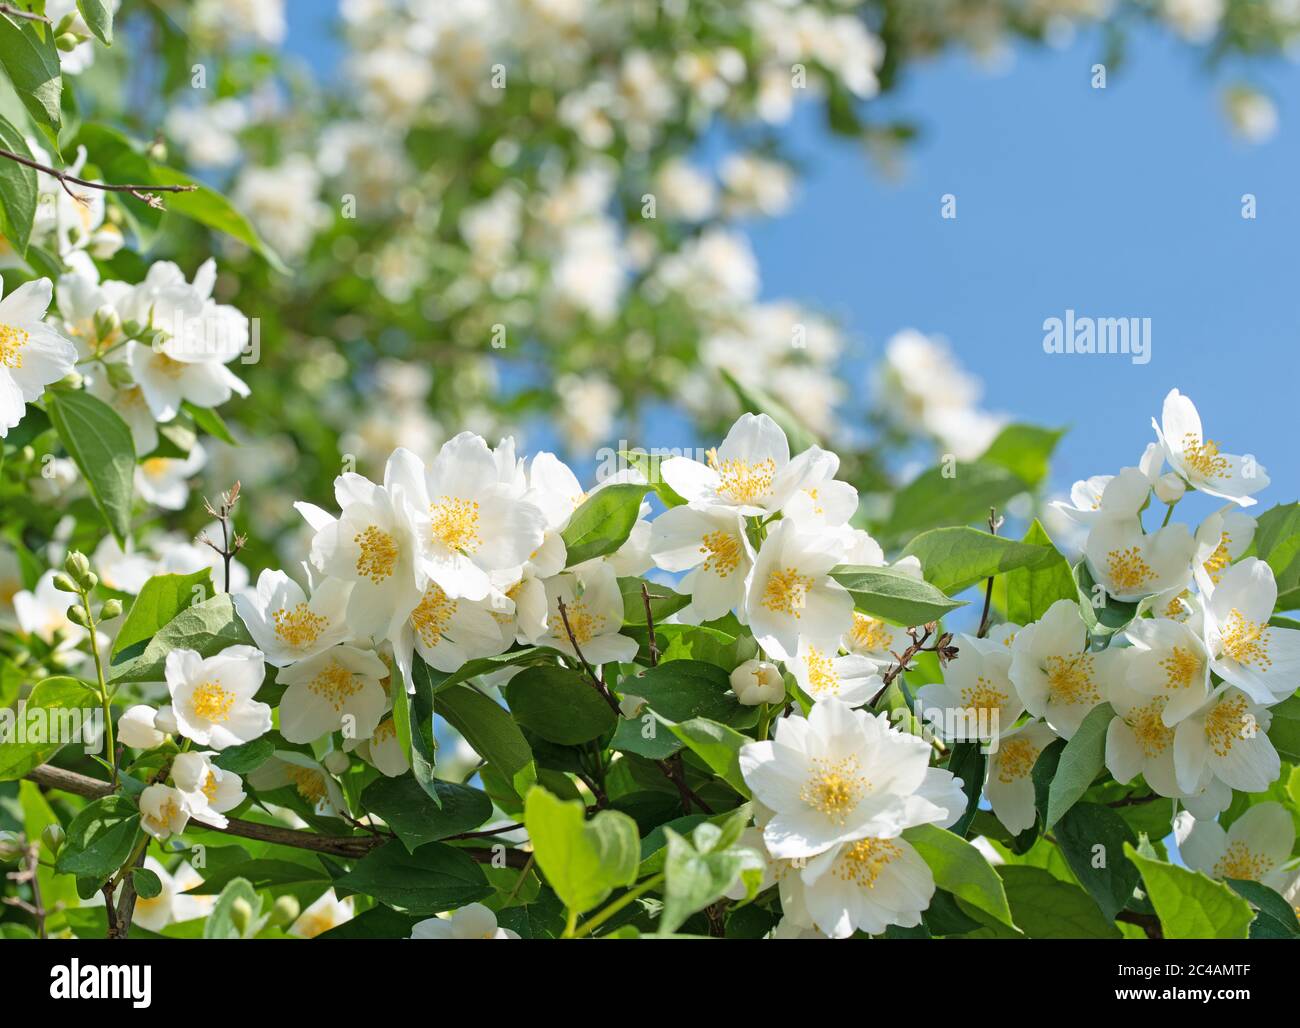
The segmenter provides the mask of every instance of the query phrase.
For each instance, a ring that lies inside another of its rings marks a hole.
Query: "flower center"
[[[753,464],[739,459],[719,461],[715,449],[708,452],[708,464],[719,474],[718,494],[735,503],[751,504],[767,495],[770,491],[776,472],[775,460],[769,458]]]
[[[200,790],[210,803],[215,799],[218,789],[218,781],[214,772],[209,771]]]
[[[1212,582],[1218,584],[1224,571],[1231,562],[1229,547],[1231,540],[1228,532],[1222,532],[1217,548],[1206,558],[1203,565]]]
[[[185,371],[187,366],[185,362],[178,361],[171,357],[165,353],[160,352],[156,354],[158,370],[167,376],[174,379],[179,378],[181,374]]]
[[[1247,712],[1247,702],[1242,695],[1233,695],[1220,700],[1206,716],[1204,729],[1207,740],[1215,755],[1222,757],[1228,754],[1237,740],[1248,737],[1253,720]]]
[[[1259,666],[1260,671],[1269,668],[1272,662],[1268,655],[1268,627],[1266,622],[1254,622],[1244,617],[1238,609],[1232,608],[1230,612],[1222,639],[1223,652],[1238,662],[1248,667]]]
[[[372,745],[380,745],[395,737],[396,733],[395,723],[391,717],[378,725],[372,734]]]
[[[1008,698],[1008,694],[998,689],[983,676],[977,676],[976,685],[966,687],[961,690],[961,697],[964,708],[976,714],[991,714],[995,711],[999,711]]]
[[[315,642],[328,624],[328,619],[312,612],[304,601],[291,610],[284,608],[278,609],[272,613],[275,635],[290,647],[301,648]]]
[[[597,634],[607,619],[604,615],[594,614],[589,611],[584,601],[578,599],[565,606],[569,629],[579,644],[587,643]],[[548,624],[550,631],[558,637],[563,637],[568,634],[564,625],[564,618],[557,613],[549,618]]]
[[[478,533],[480,510],[477,502],[457,497],[443,496],[438,502],[430,505],[431,521],[431,533],[434,540],[443,544],[449,549],[472,553],[483,543]]]
[[[1244,843],[1238,840],[1229,844],[1224,855],[1213,867],[1213,875],[1217,878],[1227,878],[1258,881],[1274,866],[1274,862],[1262,854],[1256,854]]]
[[[1125,592],[1133,592],[1143,587],[1154,577],[1154,573],[1142,556],[1139,547],[1131,546],[1126,549],[1110,551],[1107,555],[1107,569],[1109,578],[1114,585]]]
[[[873,652],[887,652],[892,640],[892,635],[888,627],[884,622],[870,617],[859,612],[853,612],[853,626],[850,633],[852,642],[862,649]]]
[[[26,330],[6,324],[0,323],[0,367],[11,369],[23,368],[23,358],[22,351],[29,341],[30,335]]]
[[[362,686],[349,669],[336,660],[332,660],[329,666],[319,673],[309,684],[310,691],[322,697],[337,711],[341,711],[347,699],[361,690]]]
[[[410,616],[410,621],[426,648],[433,649],[438,645],[447,629],[458,605],[457,601],[449,598],[439,586],[431,583],[425,592],[420,602]]]
[[[1165,669],[1167,676],[1165,684],[1166,689],[1182,689],[1190,686],[1202,670],[1202,661],[1192,649],[1174,646],[1166,658],[1159,661],[1159,666]]]
[[[873,889],[880,874],[890,862],[902,856],[902,849],[893,841],[885,839],[865,838],[846,846],[837,858],[834,870],[835,876],[841,880],[864,888]]]
[[[1153,758],[1164,752],[1173,743],[1174,729],[1165,725],[1162,715],[1166,702],[1165,697],[1157,697],[1145,706],[1131,710],[1125,720],[1132,730],[1139,744],[1148,758]]]
[[[809,691],[819,696],[838,695],[841,684],[840,679],[833,666],[833,659],[810,645],[805,661]]]
[[[1028,740],[1023,738],[1014,738],[1002,742],[999,750],[998,765],[998,777],[1000,782],[1007,784],[1029,776],[1041,751]]]
[[[772,612],[792,615],[797,619],[801,617],[802,610],[805,606],[808,591],[813,587],[814,581],[811,576],[800,575],[796,568],[785,568],[771,572],[765,586],[762,602],[765,607]]]
[[[1184,435],[1183,448],[1183,460],[1187,466],[1205,478],[1226,477],[1231,463],[1226,457],[1220,455],[1218,444],[1212,440],[1198,440],[1194,434],[1188,433]]]
[[[147,822],[157,830],[161,831],[165,829],[180,816],[180,810],[174,798],[168,797],[158,808],[156,812],[142,814],[142,820]]]
[[[801,800],[820,812],[833,822],[842,826],[847,823],[848,816],[856,807],[869,787],[869,783],[862,777],[857,756],[850,756],[834,762],[816,758],[812,760],[812,773],[800,793]]]
[[[374,525],[370,525],[354,536],[354,541],[361,548],[356,563],[356,570],[361,577],[370,579],[376,585],[393,573],[399,553],[393,536]]]
[[[228,720],[236,698],[235,693],[225,689],[216,681],[206,681],[196,687],[191,698],[191,705],[194,713],[198,718],[212,722],[223,722]]]
[[[711,571],[725,579],[740,563],[741,547],[739,540],[734,535],[718,529],[703,536],[700,552],[706,555],[703,565],[704,570]]]
[[[294,785],[299,794],[305,799],[312,802],[319,802],[327,796],[327,789],[323,774],[318,771],[293,764],[286,764],[285,771],[287,777]]]
[[[1100,702],[1101,698],[1093,681],[1093,657],[1088,654],[1079,654],[1068,658],[1054,655],[1047,658],[1045,672],[1048,678],[1050,698],[1058,702],[1071,705],[1085,702],[1093,704]]]

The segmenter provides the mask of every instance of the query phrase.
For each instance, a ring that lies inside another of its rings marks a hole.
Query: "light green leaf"
[[[998,868],[1015,922],[1029,938],[1074,938],[1117,939],[1122,936],[1115,926],[1102,912],[1089,894],[1077,886],[1062,881],[1043,868],[1020,865],[1007,865]]]
[[[1026,544],[1050,548],[1051,552],[1044,562],[1009,571],[995,584],[994,599],[1009,622],[1022,625],[1027,625],[1040,619],[1054,602],[1061,599],[1077,599],[1077,588],[1069,563],[1055,548],[1050,538],[1036,518],[1021,541]]]
[[[77,6],[87,26],[97,39],[106,46],[111,46],[113,41],[113,6],[105,0],[77,0]]]
[[[1108,703],[1102,703],[1092,709],[1063,749],[1054,775],[1049,786],[1048,803],[1045,825],[1048,830],[1081,798],[1104,767],[1107,729],[1116,714]]]
[[[1050,469],[1049,465],[1052,454],[1064,431],[1044,428],[1026,424],[1011,424],[1002,429],[979,460],[984,463],[997,465],[1006,468],[1030,486],[1037,486],[1045,479]]]
[[[927,529],[951,525],[967,525],[986,522],[990,507],[998,508],[1013,497],[1028,490],[1028,486],[1021,478],[999,465],[974,462],[956,464],[953,475],[942,465],[924,472],[897,493],[890,516],[879,532],[884,540],[902,542]]]
[[[952,832],[928,824],[906,830],[902,837],[913,846],[931,869],[937,886],[953,894],[1007,927],[1016,929],[1002,881],[978,849]]]
[[[1268,563],[1274,573],[1278,589],[1278,598],[1275,609],[1281,611],[1300,608],[1300,503],[1278,505],[1260,515],[1252,545],[1253,553]]]
[[[58,154],[58,136],[61,125],[62,78],[58,53],[48,26],[37,27],[32,21],[0,15],[0,62],[32,119]]]
[[[186,607],[152,637],[148,644],[137,642],[113,657],[108,677],[115,682],[161,681],[165,679],[165,663],[167,655],[174,649],[192,649],[204,657],[212,656],[232,645],[253,645],[253,640],[238,617],[229,595],[222,593],[214,596],[202,603]]]
[[[572,669],[550,666],[539,666],[524,669],[511,679],[505,690],[510,709],[519,724],[547,741],[563,745],[578,745],[603,736],[615,728],[617,716],[608,703],[582,674]]]
[[[140,831],[140,814],[135,802],[122,796],[110,795],[93,801],[80,811],[67,827],[67,838],[56,859],[55,870],[61,874],[69,874],[104,882],[125,863],[130,855]]]
[[[132,605],[114,643],[111,653],[115,656],[131,646],[151,638],[183,610],[197,602],[202,602],[212,596],[211,569],[206,567],[191,574],[176,574],[156,575],[147,580]]]
[[[119,543],[124,545],[130,533],[136,455],[130,429],[118,414],[102,401],[83,391],[53,390],[46,393],[46,410],[65,447],[82,474],[98,507]]]
[[[35,170],[12,160],[0,159],[0,231],[20,255],[25,255],[33,226],[37,203],[37,174]],[[0,146],[11,152],[30,159],[32,155],[22,134],[4,118],[0,117]]]
[[[756,854],[752,857],[742,848],[703,850],[670,828],[665,828],[666,844],[664,904],[659,923],[659,934],[672,933],[691,915],[715,902],[727,892],[746,867],[759,859]],[[717,828],[707,822],[697,827],[697,832],[704,828]]]
[[[638,518],[640,507],[648,486],[628,483],[620,483],[607,486],[594,492],[575,510],[561,536],[567,551],[567,567],[572,567],[588,560],[615,552],[628,538]]]
[[[1245,939],[1254,915],[1248,902],[1234,893],[1228,885],[1214,881],[1202,874],[1140,854],[1132,845],[1125,843],[1124,854],[1139,868],[1146,891],[1159,919],[1165,939]]]
[[[535,787],[526,794],[525,823],[538,865],[552,888],[569,910],[580,914],[590,910],[605,900],[615,888],[631,885],[635,881],[640,860],[640,842],[635,822],[625,814],[609,810],[601,811],[589,822],[585,820],[582,801],[561,801],[541,787]]]
[[[740,748],[753,740],[730,727],[704,718],[695,718],[688,721],[668,725],[669,730],[731,787],[748,799],[752,795],[741,774],[738,757]]]
[[[965,526],[935,529],[922,533],[911,540],[902,552],[902,556],[915,556],[920,560],[926,580],[946,594],[955,594],[976,583],[998,574],[1020,568],[1031,568],[1047,563],[1056,551],[1043,547],[1014,541],[995,536],[988,532]]]
[[[92,711],[98,711],[100,704],[97,693],[84,683],[68,676],[54,676],[39,681],[28,695],[25,706],[29,741],[21,742],[6,740],[0,747],[0,782],[21,778],[36,767],[52,758],[71,737],[73,727],[78,724],[88,730]],[[34,716],[38,712],[44,729],[40,739],[31,739]],[[0,729],[7,735],[16,727],[0,718]]]
[[[915,579],[904,572],[894,568],[841,565],[832,570],[831,577],[849,590],[853,597],[856,609],[874,617],[909,627],[937,620],[952,610],[965,605],[964,601],[954,601],[928,582]]]
[[[232,939],[253,938],[266,921],[266,916],[262,914],[262,898],[247,880],[236,877],[226,885],[203,926],[203,939]],[[242,929],[236,925],[233,911],[236,903],[241,900],[248,904],[251,913]]]

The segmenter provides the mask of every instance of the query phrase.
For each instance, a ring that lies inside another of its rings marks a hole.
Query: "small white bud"
[[[731,687],[741,705],[757,705],[763,703],[781,703],[785,698],[785,684],[780,670],[773,663],[752,659],[738,666],[730,676]]]
[[[118,723],[118,740],[125,745],[138,749],[151,749],[161,745],[165,738],[164,733],[156,728],[156,710],[148,705],[141,704],[130,707],[120,717]]]
[[[1180,476],[1173,472],[1167,472],[1156,480],[1153,488],[1156,496],[1160,501],[1166,504],[1177,503],[1183,496],[1186,490],[1186,484]]]

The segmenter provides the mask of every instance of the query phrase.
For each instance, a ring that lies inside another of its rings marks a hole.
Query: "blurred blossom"
[[[320,176],[311,160],[301,155],[292,155],[273,167],[249,167],[242,171],[234,187],[233,196],[236,206],[247,214],[270,245],[283,256],[291,259],[302,255],[309,247],[317,229],[321,227],[328,216],[326,208],[317,198],[320,187]]]

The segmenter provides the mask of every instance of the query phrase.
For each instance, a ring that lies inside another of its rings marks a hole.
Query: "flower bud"
[[[230,914],[231,922],[241,936],[247,931],[252,919],[253,911],[250,903],[242,897],[234,900],[231,906]]]
[[[620,712],[622,716],[629,719],[638,717],[647,702],[643,697],[627,694],[622,699],[620,703]]]
[[[178,725],[171,705],[165,705],[158,710],[154,718],[154,727],[161,732],[172,735],[178,734]]]
[[[0,860],[9,861],[18,859],[25,851],[22,839],[15,833],[11,831],[0,831]]]
[[[54,30],[54,34],[56,38],[65,34],[71,33],[77,17],[76,12],[71,12],[64,15],[57,23]]]
[[[99,307],[94,314],[94,327],[97,338],[102,341],[110,339],[121,330],[122,324],[120,316],[116,309],[110,305],[105,304]]]
[[[780,669],[770,662],[753,659],[743,663],[732,672],[730,679],[732,689],[741,705],[757,705],[763,703],[781,703],[785,697],[785,685]]]
[[[58,823],[51,823],[44,828],[41,837],[43,842],[53,856],[57,856],[66,839],[66,834],[63,828]]]
[[[300,914],[301,908],[299,901],[291,895],[282,895],[275,901],[270,920],[272,925],[279,927],[287,927],[297,920]]]
[[[74,604],[67,609],[66,613],[68,620],[74,624],[84,628],[90,627],[85,610],[82,606]]]
[[[343,773],[348,770],[350,763],[349,757],[345,753],[335,750],[327,754],[322,761],[324,767],[332,774],[338,775]]]
[[[55,45],[61,51],[66,52],[70,52],[78,46],[81,40],[75,33],[68,32],[60,35],[55,39]]]
[[[116,388],[128,388],[134,384],[134,377],[128,364],[124,362],[106,362],[105,366],[108,380]]]
[[[1167,504],[1177,503],[1183,496],[1186,490],[1186,484],[1180,476],[1173,472],[1167,472],[1155,481],[1153,489],[1155,494],[1160,501]]]
[[[115,619],[121,615],[123,607],[121,601],[116,598],[110,598],[102,605],[100,613],[100,619],[104,621],[110,621]]]
[[[75,582],[66,573],[60,572],[55,574],[52,581],[55,588],[61,591],[69,593],[76,593],[79,591]]]
[[[153,708],[143,703],[129,708],[118,718],[118,741],[127,746],[138,749],[151,749],[162,744],[166,736],[157,728],[157,715]]]
[[[87,582],[92,573],[89,559],[81,551],[72,551],[67,556],[64,563],[65,570],[80,587],[88,589],[92,587]]]

